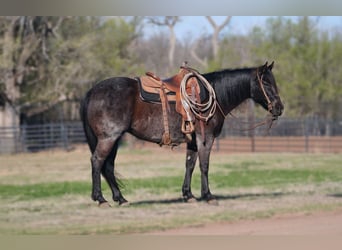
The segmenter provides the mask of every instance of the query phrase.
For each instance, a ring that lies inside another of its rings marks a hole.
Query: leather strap
[[[170,131],[169,127],[168,114],[167,110],[169,109],[168,106],[168,102],[166,98],[167,98],[165,92],[165,87],[163,83],[160,89],[160,95],[161,99],[163,116],[164,132],[162,138],[161,145],[170,145],[172,141],[171,140]]]

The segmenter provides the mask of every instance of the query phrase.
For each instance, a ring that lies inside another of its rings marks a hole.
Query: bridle
[[[256,73],[260,89],[261,89],[264,96],[267,102],[267,107],[269,112],[273,111],[272,110],[272,103],[270,99],[265,90],[263,82],[263,73],[260,78],[259,70],[257,67]]]
[[[268,127],[266,131],[267,135],[272,127],[274,121],[277,120],[277,117],[272,115],[272,116],[269,115],[273,109],[271,100],[270,99],[265,90],[263,82],[263,73],[260,78],[260,75],[259,70],[257,67],[256,74],[259,86],[267,102],[268,115],[260,122],[252,124],[248,129],[243,129],[239,128],[238,130],[240,131],[244,131],[253,130],[256,128],[266,124],[268,125]],[[230,112],[226,115],[223,110],[219,103],[216,101],[220,111],[225,118],[229,115],[239,122],[240,123],[250,124],[252,123],[247,122],[243,122],[239,121],[238,117],[237,117]]]

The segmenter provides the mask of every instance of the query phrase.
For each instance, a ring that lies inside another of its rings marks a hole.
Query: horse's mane
[[[237,105],[241,103],[241,101],[246,99],[250,97],[250,84],[252,72],[255,68],[243,68],[241,69],[226,69],[209,73],[203,74],[203,75],[212,85],[215,90],[217,98],[221,105],[227,107],[233,105]]]

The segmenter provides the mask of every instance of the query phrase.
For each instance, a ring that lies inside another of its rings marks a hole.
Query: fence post
[[[68,132],[66,127],[63,121],[60,125],[61,139],[62,137],[63,148],[66,150],[68,150],[69,147]]]
[[[20,126],[21,138],[20,137],[21,146],[21,150],[22,152],[26,152],[27,150],[27,136],[26,134],[27,126],[28,125],[24,124]]]
[[[46,148],[51,148],[54,144],[54,136],[55,130],[54,132],[54,127],[53,125],[55,124],[49,123],[49,140],[47,144],[48,145],[43,146]]]
[[[309,151],[309,133],[308,124],[307,126],[308,121],[306,118],[304,122],[304,126],[305,142],[305,152],[308,153]]]

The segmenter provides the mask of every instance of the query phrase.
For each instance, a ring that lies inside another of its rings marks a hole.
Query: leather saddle
[[[185,88],[188,96],[194,100],[200,101],[200,94],[201,90],[196,77],[189,77],[187,81],[182,83],[185,76],[192,73],[192,69],[185,66],[182,66],[177,74],[169,78],[163,80],[151,72],[147,72],[145,76],[141,76],[138,80],[140,87],[140,95],[143,101],[162,104],[164,124],[164,128],[165,130],[161,144],[171,145],[172,143],[170,136],[168,122],[168,113],[170,109],[169,103],[175,103],[176,110],[182,117],[182,124],[181,129],[188,139],[191,139],[191,134],[194,130],[195,117],[190,108],[186,103],[182,101],[181,88],[181,84],[186,84]]]

